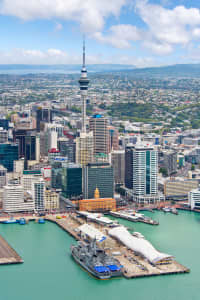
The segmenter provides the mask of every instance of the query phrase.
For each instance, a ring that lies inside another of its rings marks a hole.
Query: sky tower
[[[86,133],[86,105],[87,93],[89,82],[89,80],[87,76],[87,72],[85,64],[85,38],[83,41],[83,63],[81,71],[81,76],[79,80],[80,88],[82,103],[82,132]]]
[[[81,76],[79,80],[80,88],[82,103],[82,128],[80,134],[80,136],[76,138],[76,162],[82,165],[82,167],[86,166],[89,163],[93,162],[94,156],[94,150],[93,133],[92,131],[88,132],[86,132],[86,105],[87,93],[89,82],[89,80],[87,76],[87,72],[85,64],[85,40],[83,40],[83,63],[81,71]]]

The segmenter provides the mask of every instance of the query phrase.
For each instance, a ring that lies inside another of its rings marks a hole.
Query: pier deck
[[[169,264],[152,266],[148,261],[141,257],[136,255],[132,251],[128,249],[118,241],[108,236],[107,237],[107,246],[104,245],[106,253],[112,256],[113,254],[118,252],[120,254],[117,256],[115,256],[123,267],[123,274],[125,278],[133,278],[149,276],[154,276],[171,274],[188,273],[190,270],[174,260]],[[78,236],[75,230],[79,226],[84,223],[85,223],[82,219],[78,219],[71,215],[70,215],[65,219],[58,219],[54,216],[46,216],[47,220],[54,222],[67,232],[77,240],[80,240],[80,236]],[[110,230],[105,226],[96,223],[90,222],[86,222],[101,231],[105,234]]]
[[[10,264],[23,263],[23,261],[22,259],[17,253],[5,240],[1,235],[0,237],[0,265],[6,264]]]

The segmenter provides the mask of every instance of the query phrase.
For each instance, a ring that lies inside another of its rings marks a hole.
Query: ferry
[[[45,222],[46,221],[42,218],[39,218],[38,221],[39,224],[44,224]]]
[[[3,221],[0,223],[7,224],[14,224],[19,223],[19,221],[13,218],[9,218],[11,219]]]

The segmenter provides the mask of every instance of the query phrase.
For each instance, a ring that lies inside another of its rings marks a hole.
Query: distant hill
[[[92,72],[107,73],[111,73],[124,75],[135,78],[162,78],[166,77],[181,78],[191,78],[200,77],[200,64],[180,64],[168,66],[157,67],[141,68],[137,68],[133,65],[113,64],[91,64],[87,66],[88,72]],[[81,65],[69,64],[65,65],[37,65],[15,64],[0,64],[0,74],[34,74],[43,73],[52,74],[50,73],[67,74],[80,73]]]
[[[140,68],[133,70],[124,70],[121,72],[125,72],[134,77],[200,77],[200,64],[179,64],[175,65],[158,67],[143,68],[139,69]]]
[[[0,73],[3,74],[13,74],[42,73],[68,73],[66,74],[80,72],[81,68],[81,65],[69,65],[71,64],[65,65],[36,65],[16,64],[0,64]],[[102,72],[126,70],[134,69],[134,66],[130,65],[112,64],[90,64],[92,65],[87,65],[87,68],[89,72]]]

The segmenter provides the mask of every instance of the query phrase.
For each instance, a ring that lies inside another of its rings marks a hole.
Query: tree
[[[194,171],[195,170],[195,166],[196,165],[192,164],[191,169],[191,171]]]

